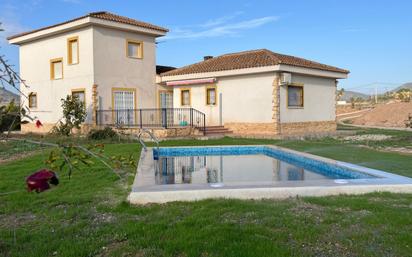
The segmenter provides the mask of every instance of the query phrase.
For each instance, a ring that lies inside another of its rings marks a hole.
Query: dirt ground
[[[354,106],[351,105],[351,104],[348,104],[344,105],[337,105],[336,108],[336,113],[337,115],[341,115],[343,114],[355,112],[367,109],[368,109],[372,106],[369,104],[357,104]]]
[[[352,108],[352,106],[350,105],[338,105],[336,108],[336,114],[338,115],[342,114],[347,113],[355,112],[360,110],[360,108]]]
[[[408,114],[412,114],[412,103],[403,103],[400,102],[396,103],[385,104],[379,105],[371,111],[367,112],[360,117],[355,118],[352,120],[352,124],[361,125],[373,126],[390,127],[405,127],[405,122],[408,118]]]

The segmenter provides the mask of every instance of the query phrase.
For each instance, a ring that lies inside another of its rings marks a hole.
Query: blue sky
[[[18,65],[18,51],[16,46],[7,46],[4,36],[57,23],[94,11],[104,10],[167,27],[170,31],[167,37],[159,40],[157,55],[158,64],[169,65],[178,67],[200,61],[204,55],[218,55],[226,53],[253,49],[266,48],[276,52],[298,56],[351,70],[350,78],[339,83],[342,87],[368,93],[372,92],[373,85],[377,85],[381,91],[405,82],[412,82],[412,1],[344,1],[322,0],[280,1],[270,0],[252,1],[248,0],[192,1],[133,1],[39,0],[14,1],[0,0],[0,19],[6,32],[0,35],[0,54],[5,54],[11,63]]]

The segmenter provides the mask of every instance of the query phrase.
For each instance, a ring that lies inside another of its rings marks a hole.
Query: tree
[[[352,97],[350,99],[352,109],[356,108],[355,107],[355,99],[356,98]]]
[[[341,100],[342,96],[343,98],[344,92],[345,94],[344,88],[341,88],[341,89],[337,91],[337,101]]]
[[[55,132],[62,135],[69,136],[73,131],[73,129],[81,129],[81,124],[85,121],[86,117],[86,112],[84,102],[80,101],[76,96],[67,95],[66,99],[61,99],[62,103],[63,115],[63,119],[59,123],[53,130]]]
[[[406,88],[403,88],[401,89],[396,92],[397,98],[404,102],[410,102],[411,100],[412,94],[411,90]]]
[[[52,147],[53,149],[50,153],[49,158],[45,160],[44,165],[60,171],[67,169],[69,177],[74,169],[79,169],[79,165],[92,165],[94,160],[103,164],[120,178],[122,178],[116,169],[128,166],[135,166],[135,162],[132,156],[127,157],[121,156],[105,156],[103,153],[104,144],[99,144],[95,145],[85,146],[78,144],[63,142],[59,143],[49,142],[43,138],[39,140],[33,140],[29,137],[25,138],[13,138],[10,133],[11,129],[14,125],[23,123],[21,120],[37,121],[36,125],[41,126],[41,121],[30,112],[30,108],[24,104],[28,102],[28,96],[21,91],[20,87],[30,88],[27,84],[6,60],[4,56],[0,54],[0,85],[5,87],[6,85],[18,91],[21,97],[20,107],[13,104],[0,109],[0,124],[7,119],[8,128],[9,134],[0,133],[0,139],[9,141],[12,140]],[[85,122],[86,113],[84,103],[73,97],[67,95],[66,99],[62,99],[63,117],[59,124],[59,128],[65,135],[69,135],[75,127],[79,130],[81,123]]]
[[[405,121],[405,126],[408,128],[412,128],[412,114],[411,112],[408,116],[408,120]]]
[[[20,118],[19,107],[13,102],[15,101],[11,101],[8,105],[2,106],[0,106],[0,133],[13,130],[18,129],[20,125]]]

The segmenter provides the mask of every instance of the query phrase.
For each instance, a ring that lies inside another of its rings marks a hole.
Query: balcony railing
[[[188,126],[197,128],[205,132],[206,120],[205,114],[193,108],[153,108],[151,109],[132,109],[110,110],[96,110],[96,125],[120,127],[143,128],[173,128],[186,127]]]

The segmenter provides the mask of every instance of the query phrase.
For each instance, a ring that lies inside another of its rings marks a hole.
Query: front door
[[[167,125],[165,126],[169,127],[173,126],[174,121],[173,116],[173,91],[161,90],[163,91],[159,91],[159,108],[161,108],[161,115],[160,113],[162,127],[163,126]]]
[[[135,90],[131,89],[126,89],[122,90],[113,90],[114,112],[114,121],[116,125],[131,125],[135,124]]]

